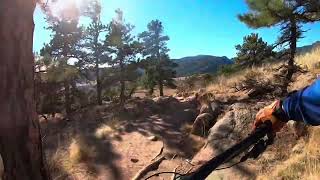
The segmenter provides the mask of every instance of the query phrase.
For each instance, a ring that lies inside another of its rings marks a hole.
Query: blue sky
[[[259,33],[267,42],[274,43],[279,33],[279,28],[272,28],[255,30],[248,27],[237,19],[237,14],[247,12],[247,7],[244,0],[101,0],[102,4],[102,21],[107,24],[115,15],[114,10],[118,8],[123,10],[126,21],[135,25],[135,34],[146,30],[147,23],[154,19],[158,19],[163,22],[165,32],[170,38],[168,45],[171,51],[169,52],[170,58],[180,58],[186,56],[200,55],[201,54],[220,56],[234,57],[236,53],[234,45],[242,43],[243,37],[253,32]],[[39,51],[42,47],[44,42],[50,42],[50,31],[43,29],[46,25],[43,14],[38,7],[34,14],[35,25],[34,44],[34,51]],[[305,34],[305,38],[300,40],[298,46],[308,45],[320,39],[320,23],[315,24],[309,24],[305,25],[304,29],[309,31]]]

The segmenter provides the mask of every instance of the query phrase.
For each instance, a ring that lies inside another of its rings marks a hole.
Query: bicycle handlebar
[[[240,142],[236,144],[222,153],[214,157],[207,162],[195,171],[182,177],[179,178],[182,180],[203,180],[208,176],[210,175],[212,171],[213,171],[223,163],[231,159],[240,154],[249,148],[253,145],[257,143],[264,137],[269,133],[270,133],[272,129],[272,125],[271,121],[267,121],[262,124],[252,133],[250,135]]]

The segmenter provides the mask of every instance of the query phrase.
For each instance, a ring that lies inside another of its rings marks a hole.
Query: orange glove
[[[256,129],[259,125],[268,120],[270,120],[272,123],[272,128],[273,134],[274,134],[282,129],[282,128],[286,123],[286,122],[281,120],[275,116],[275,112],[278,111],[281,106],[280,100],[276,100],[276,101],[271,104],[272,105],[267,106],[259,111],[256,115],[256,119],[254,123],[254,129]]]

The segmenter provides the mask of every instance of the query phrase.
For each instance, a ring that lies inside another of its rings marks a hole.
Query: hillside
[[[228,58],[224,56],[220,57],[216,56],[204,55],[199,55],[197,56],[193,56],[185,57],[178,59],[174,59],[174,61],[179,65],[176,69],[177,73],[177,77],[181,77],[195,74],[200,73],[213,73],[217,72],[217,71],[221,65],[230,64],[234,62]]]
[[[320,41],[317,41],[313,43],[313,44],[300,47],[297,48],[297,53],[299,54],[303,54],[310,53],[312,50],[318,48],[316,47],[320,47]]]

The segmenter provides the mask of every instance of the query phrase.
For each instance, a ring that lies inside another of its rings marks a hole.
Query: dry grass
[[[226,76],[222,75],[218,77],[217,78],[213,83],[207,86],[206,90],[210,92],[226,92],[230,91],[230,87],[234,87],[239,82],[243,81],[248,74],[256,74],[262,77],[265,81],[272,80],[273,80],[273,76],[272,69],[279,67],[280,63],[276,63],[272,64],[267,64],[261,67],[257,67],[247,68],[241,71],[236,73],[229,76]],[[310,52],[296,57],[296,63],[301,66],[306,68],[313,73],[320,73],[320,47],[314,49]],[[307,81],[301,81],[297,80],[300,82],[305,82]],[[310,84],[310,82],[307,82],[308,83]]]
[[[296,59],[297,64],[303,65],[302,66],[307,68],[312,71],[320,72],[320,47],[313,49],[312,51],[303,55],[297,56]]]
[[[58,147],[56,151],[53,153],[48,154],[47,160],[48,164],[48,167],[53,179],[73,179],[77,180],[84,179],[94,179],[95,173],[93,169],[89,167],[87,162],[91,158],[95,156],[95,152],[93,148],[89,147],[80,137],[76,138],[73,138],[68,148],[63,148],[62,146]]]
[[[236,89],[232,88],[235,87],[248,78],[246,77],[254,77],[255,79],[259,79],[262,81],[266,82],[273,81],[274,79],[274,73],[272,73],[273,69],[279,67],[280,64],[276,63],[274,64],[265,64],[265,65],[261,67],[257,67],[247,68],[242,71],[236,73],[229,76],[226,76],[222,75],[218,77],[217,78],[213,83],[207,86],[206,90],[209,92],[225,93],[234,91]]]
[[[100,139],[105,138],[112,133],[113,133],[114,130],[108,125],[105,124],[103,125],[96,130],[95,135],[96,137]]]
[[[288,180],[309,179],[320,179],[320,143],[319,139],[320,133],[320,127],[314,127],[309,131],[311,131],[311,135],[309,139],[303,149],[303,152],[299,154],[292,154],[290,158],[276,166],[272,171],[273,173],[261,176],[257,179],[281,179]]]
[[[74,161],[77,159],[74,159],[70,158],[70,155],[68,151],[61,149],[63,148],[58,148],[54,154],[47,158],[48,166],[48,167],[53,179],[73,179],[77,180],[84,179],[93,179],[95,172],[91,171],[85,164],[80,164]]]
[[[94,150],[87,145],[81,138],[73,138],[70,145],[68,151],[69,149],[69,157],[70,161],[76,164],[84,161],[88,159],[89,157],[94,155]]]

